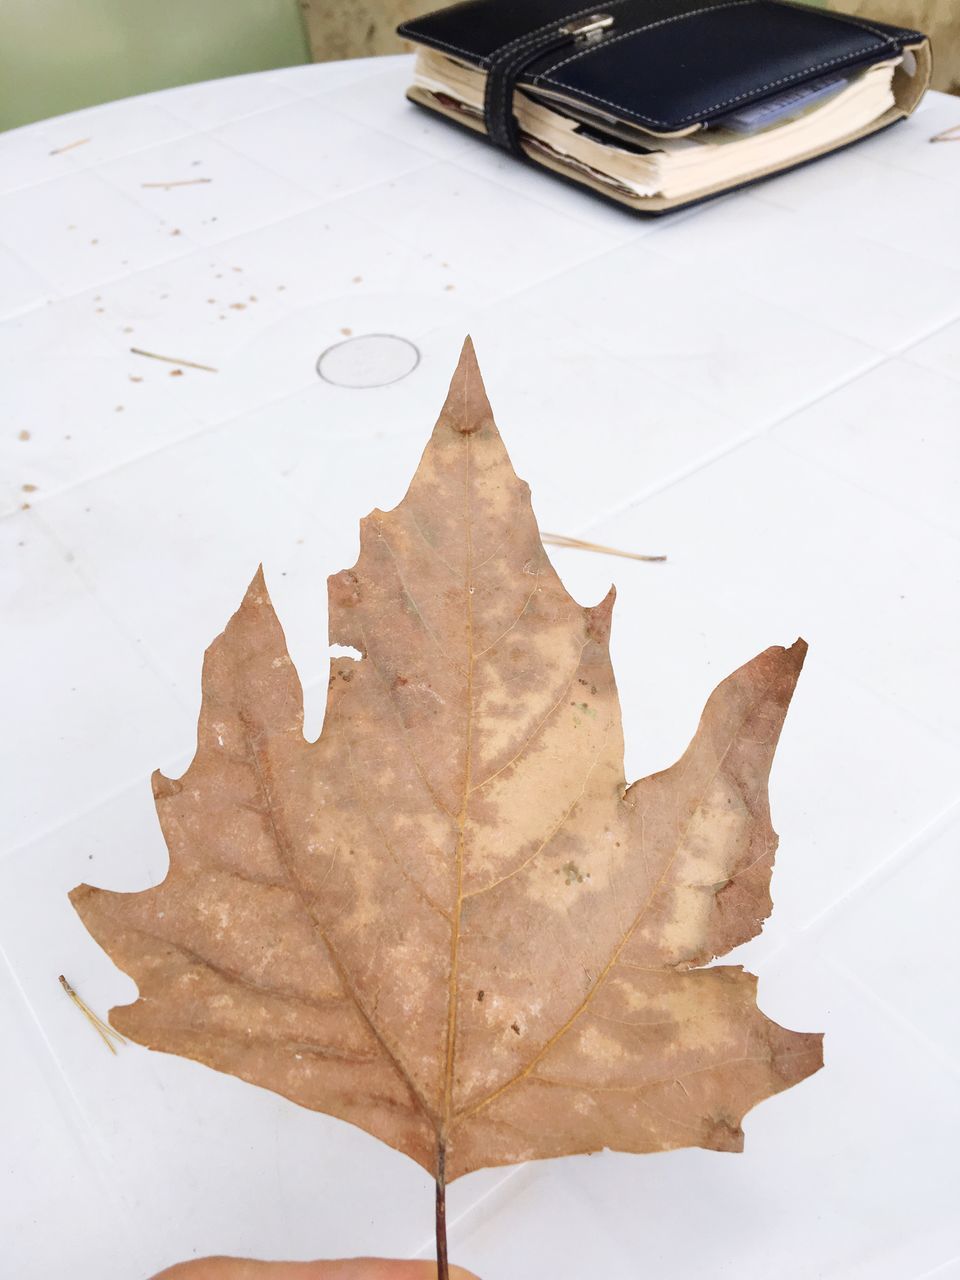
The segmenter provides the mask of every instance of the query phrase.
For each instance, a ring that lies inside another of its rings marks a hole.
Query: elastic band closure
[[[495,145],[511,154],[522,156],[520,132],[513,108],[513,101],[518,79],[528,66],[555,49],[564,47],[578,40],[589,40],[614,24],[609,14],[595,13],[575,20],[560,19],[556,25],[506,45],[489,56],[484,98],[484,123],[488,138]]]

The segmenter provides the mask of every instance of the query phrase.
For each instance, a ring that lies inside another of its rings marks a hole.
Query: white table
[[[451,1189],[452,1254],[488,1280],[705,1277],[902,1280],[960,1277],[957,904],[960,893],[960,701],[956,674],[960,545],[960,143],[929,146],[929,136],[960,121],[960,100],[932,94],[913,120],[849,152],[702,209],[644,222],[514,163],[403,102],[410,61],[402,58],[308,67],[189,87],[75,114],[0,136],[0,439],[4,700],[0,880],[0,1170],[0,1272],[17,1280],[134,1280],[176,1259],[217,1251],[293,1257],[430,1253],[433,1191],[417,1167],[358,1131],[198,1065],[129,1046],[113,1059],[56,983],[62,971],[101,1013],[135,992],[79,925],[64,895],[79,880],[133,890],[162,878],[166,857],[150,803],[149,771],[180,772],[192,752],[202,651],[231,614],[260,558],[307,691],[309,731],[319,729],[327,658],[324,576],[354,561],[359,516],[400,498],[436,414],[465,331],[473,333],[502,429],[545,528],[670,557],[663,566],[557,551],[568,587],[589,602],[619,582],[614,654],[624,706],[630,777],[667,765],[682,751],[711,686],[760,648],[805,634],[812,648],[776,762],[771,795],[781,840],[770,925],[738,958],[759,973],[762,1009],[792,1029],[826,1029],[827,1070],[751,1113],[742,1157],[690,1150],[646,1158],[607,1154],[469,1176]],[[380,389],[342,389],[317,379],[316,356],[350,332],[403,335],[423,353],[411,376]],[[129,354],[132,346],[217,368],[215,374]]]

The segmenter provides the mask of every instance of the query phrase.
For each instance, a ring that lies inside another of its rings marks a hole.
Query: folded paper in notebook
[[[853,142],[910,115],[930,82],[930,42],[919,32],[774,0],[614,0],[593,12],[576,7],[575,0],[467,0],[400,26],[399,33],[419,46],[408,98],[489,137],[497,145],[635,209],[659,213],[790,168]]]

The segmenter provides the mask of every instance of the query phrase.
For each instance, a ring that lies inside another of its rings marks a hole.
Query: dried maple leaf
[[[261,574],[205,659],[197,755],[180,781],[155,775],[154,792],[171,859],[167,879],[142,893],[116,893],[81,885],[71,897],[91,933],[140,987],[137,1002],[111,1011],[112,1025],[141,1044],[195,1059],[358,1125],[412,1157],[443,1183],[481,1166],[608,1148],[644,1153],[685,1146],[741,1150],[741,1118],[753,1105],[819,1069],[822,1037],[786,1031],[757,1010],[755,978],[737,966],[695,968],[757,934],[770,909],[769,883],[776,842],[769,818],[766,778],[806,645],[767,649],[714,691],[690,747],[674,767],[626,786],[619,704],[607,646],[614,592],[595,608],[582,608],[568,595],[543,550],[526,485],[516,477],[500,439],[468,341],[431,440],[403,502],[363,520],[358,563],[329,579],[331,642],[357,648],[362,657],[333,657],[324,730],[314,744],[303,737],[301,688]]]

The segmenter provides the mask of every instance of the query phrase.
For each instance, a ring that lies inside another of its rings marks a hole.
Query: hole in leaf
[[[337,644],[330,644],[330,654],[331,658],[345,657],[359,661],[362,657],[361,652],[353,646],[349,646]]]

